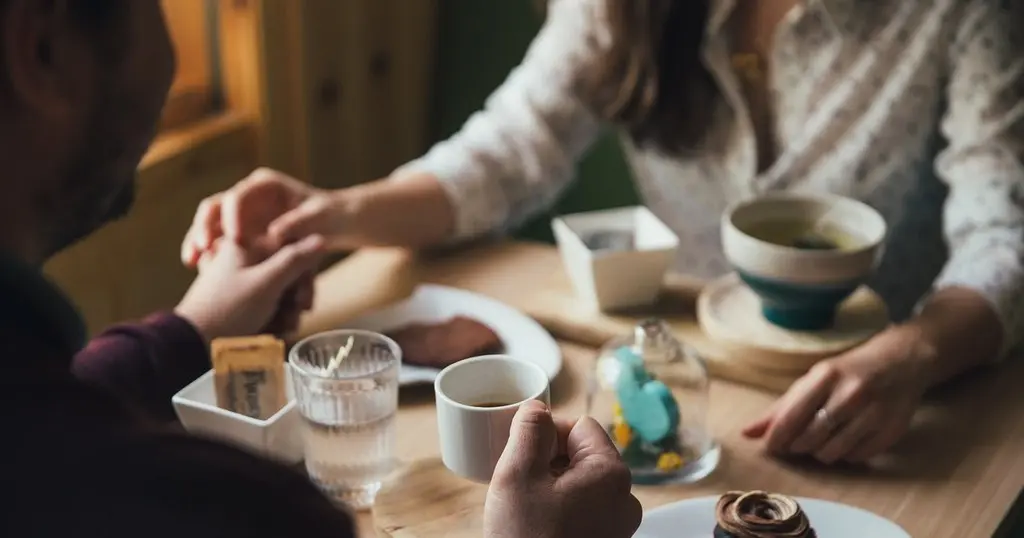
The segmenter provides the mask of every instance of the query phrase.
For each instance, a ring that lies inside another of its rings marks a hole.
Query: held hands
[[[775,403],[763,417],[748,426],[742,433],[749,438],[765,439],[769,452],[778,455],[809,455],[827,464],[843,461],[856,463],[863,462],[887,450],[905,434],[928,386],[928,362],[931,356],[920,335],[910,324],[888,329],[862,345],[837,357],[819,363],[793,385],[786,394]]]
[[[257,170],[228,190],[211,196],[201,203],[182,245],[182,262],[189,267],[195,267],[204,253],[222,236],[240,244],[273,251],[289,243],[313,235],[327,236],[343,226],[344,211],[335,210],[335,201],[330,193],[313,187],[279,172],[264,168]]]
[[[182,261],[187,267],[200,269],[200,274],[178,309],[178,313],[191,320],[207,338],[263,332],[282,334],[297,328],[300,314],[312,307],[315,270],[325,246],[322,232],[330,232],[341,212],[332,211],[332,197],[327,193],[273,170],[258,169],[230,189],[207,198],[200,205],[182,244]]]
[[[632,536],[640,524],[643,509],[631,492],[631,475],[603,428],[591,418],[582,418],[574,423],[555,421],[547,407],[538,402],[528,402],[520,408],[513,422],[509,441],[497,465],[488,491],[484,514],[484,535],[488,538],[624,538]]]
[[[312,303],[312,276],[323,250],[323,238],[313,235],[272,252],[255,248],[243,248],[233,241],[225,240],[214,242],[199,261],[200,273],[175,310],[177,314],[190,321],[207,340],[227,336],[249,335],[264,332],[281,334],[295,329],[301,312],[310,308]]]

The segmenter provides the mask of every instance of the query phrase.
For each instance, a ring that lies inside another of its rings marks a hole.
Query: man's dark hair
[[[123,56],[125,47],[124,40],[125,30],[120,23],[131,0],[66,0],[68,14],[92,43],[98,57],[105,63],[115,63]],[[0,61],[0,95],[5,94],[8,87],[7,70],[5,65]],[[0,19],[6,16],[12,0],[0,0]]]
[[[109,25],[114,21],[122,10],[124,0],[69,0],[69,8],[71,13],[74,18],[90,29],[103,30],[109,29]]]
[[[81,29],[94,39],[99,54],[104,58],[117,60],[123,52],[122,32],[118,24],[127,7],[127,3],[133,0],[66,0],[70,17],[77,22]],[[0,16],[8,7],[11,0],[0,0]]]
[[[103,31],[109,29],[110,24],[116,19],[119,13],[123,9],[125,0],[68,0],[68,7],[73,18],[78,21],[86,28],[92,30]],[[0,0],[0,11],[7,10],[10,0]]]

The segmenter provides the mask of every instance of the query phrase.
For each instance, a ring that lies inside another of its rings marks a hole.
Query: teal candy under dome
[[[714,469],[718,461],[719,451],[707,429],[708,378],[705,366],[695,352],[683,345],[673,337],[667,324],[659,320],[648,320],[636,326],[633,333],[612,340],[599,353],[588,383],[587,413],[603,424],[633,473],[634,481],[641,484],[691,482],[704,477]]]

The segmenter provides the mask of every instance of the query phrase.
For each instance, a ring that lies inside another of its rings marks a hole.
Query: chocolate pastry
[[[788,496],[759,491],[749,492],[729,492],[722,496],[716,506],[716,514],[717,524],[714,530],[713,538],[816,538],[816,532],[811,528],[808,518],[796,501]]]
[[[456,316],[444,322],[438,323],[411,324],[397,329],[388,334],[401,348],[405,364],[437,368],[442,368],[471,357],[501,352],[503,344],[497,334],[486,325],[468,317]]]

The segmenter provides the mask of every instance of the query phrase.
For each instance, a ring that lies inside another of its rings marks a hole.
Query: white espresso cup
[[[443,462],[448,469],[466,479],[485,483],[490,481],[497,462],[508,442],[512,420],[520,405],[527,401],[537,400],[550,405],[548,375],[538,365],[505,355],[489,355],[464,360],[449,366],[439,373],[434,383],[441,453]]]

